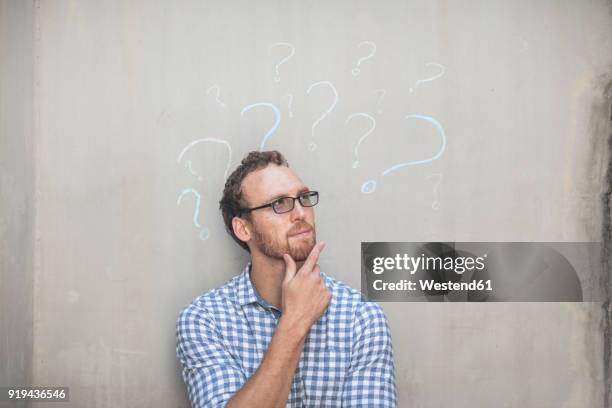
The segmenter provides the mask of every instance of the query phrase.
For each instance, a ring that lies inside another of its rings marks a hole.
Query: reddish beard
[[[300,222],[292,228],[287,234],[284,239],[278,239],[261,231],[256,228],[253,229],[254,240],[258,249],[267,256],[276,259],[282,259],[284,254],[287,253],[297,262],[301,262],[306,259],[314,246],[316,242],[316,231],[314,226],[306,222]],[[312,232],[303,236],[290,236],[301,230],[309,230]]]

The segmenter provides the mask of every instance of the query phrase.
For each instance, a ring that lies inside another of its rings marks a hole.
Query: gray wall
[[[35,235],[33,382],[71,386],[71,406],[115,407],[184,406],[188,404],[174,352],[174,322],[179,309],[196,296],[240,273],[248,257],[225,235],[217,207],[226,167],[234,168],[246,152],[258,149],[269,129],[275,128],[264,146],[281,150],[306,183],[322,192],[321,204],[316,208],[318,236],[328,244],[321,261],[324,272],[359,288],[360,241],[601,241],[608,232],[607,180],[612,48],[612,14],[609,2],[416,1],[240,2],[57,1],[36,3],[36,121],[24,120],[15,129],[30,129],[36,122],[36,155],[27,141],[10,132],[1,156],[19,181],[2,182],[2,201],[23,196],[21,208],[11,200],[5,223],[22,262],[28,264]],[[400,407],[603,407],[605,396],[606,315],[601,303],[448,304],[384,303],[394,342]],[[36,213],[35,229],[11,217],[21,209],[30,222]],[[377,182],[376,191],[364,195],[361,184],[371,179]],[[376,44],[376,53],[359,64],[359,76],[350,71],[374,49],[364,40]],[[281,119],[277,127],[272,108],[249,104],[274,103]],[[24,346],[12,343],[3,353],[12,356]],[[14,54],[24,52],[30,43],[26,34]],[[19,266],[2,270],[2,278],[18,274]],[[32,209],[33,173],[36,178],[37,205]],[[3,89],[3,115],[5,95],[19,95],[22,89]],[[3,266],[12,259],[11,248],[2,252]],[[13,317],[2,308],[3,330]],[[400,163],[411,164],[383,176],[384,171]],[[375,119],[376,126],[354,150]],[[29,295],[27,284],[11,283]],[[2,303],[15,301],[12,291]]]
[[[0,5],[0,387],[26,385],[31,383],[33,339],[33,305],[34,219],[35,215],[34,196],[34,111],[33,92],[34,24],[33,3],[28,1],[11,1],[1,0]],[[24,404],[11,404],[11,406],[24,406]]]

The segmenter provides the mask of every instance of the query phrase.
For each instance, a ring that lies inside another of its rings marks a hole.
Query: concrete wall
[[[217,206],[226,169],[235,166],[245,153],[261,146],[282,150],[305,182],[323,193],[317,211],[318,236],[329,244],[321,261],[324,271],[359,288],[360,241],[600,241],[607,236],[607,206],[612,64],[612,15],[609,3],[595,0],[586,2],[434,1],[386,2],[184,1],[180,2],[66,1],[36,3],[36,145],[34,161],[24,165],[34,150],[21,139],[10,137],[24,163],[9,154],[6,160],[26,173],[16,182],[2,184],[3,197],[30,197],[34,170],[38,204],[24,212],[37,220],[14,247],[28,255],[36,235],[33,383],[71,386],[71,403],[56,406],[135,407],[188,406],[174,351],[174,321],[182,305],[240,272],[248,258],[225,234]],[[384,303],[394,342],[400,407],[603,407],[606,387],[606,305],[601,303],[469,304]],[[447,144],[441,149],[441,133],[431,121],[406,117],[415,114],[429,117],[442,127]],[[361,185],[368,180],[376,180],[376,191],[364,195]],[[384,171],[399,163],[414,163],[384,176]],[[270,105],[247,108],[256,103],[274,103],[280,123]],[[4,264],[13,252],[3,251]],[[28,293],[29,286],[12,284]]]
[[[33,3],[29,1],[13,1],[1,0],[0,5],[0,240],[0,386],[26,386],[32,381],[33,315],[34,223],[35,214],[34,197],[35,186],[34,179],[35,166],[34,159],[34,101],[33,96],[34,22]],[[22,404],[11,404],[11,406],[25,406]]]

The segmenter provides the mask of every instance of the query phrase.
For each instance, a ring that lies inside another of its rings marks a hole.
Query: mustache
[[[303,221],[301,222],[300,222],[290,229],[287,235],[292,235],[298,232],[308,230],[314,230],[314,225],[312,225],[304,221]]]

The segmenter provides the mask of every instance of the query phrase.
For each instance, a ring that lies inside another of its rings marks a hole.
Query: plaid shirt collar
[[[248,304],[257,303],[267,309],[272,308],[278,310],[275,306],[266,301],[257,291],[250,278],[250,274],[252,263],[248,262],[242,273],[239,276],[236,282],[235,290],[237,303],[241,306],[250,305]]]
[[[235,284],[236,285],[234,293],[236,294],[236,300],[239,305],[242,306],[256,302],[258,302],[258,297],[256,293],[255,289],[250,278],[251,263],[249,262],[246,266],[243,271],[239,276]]]

